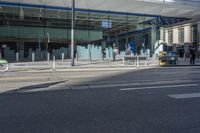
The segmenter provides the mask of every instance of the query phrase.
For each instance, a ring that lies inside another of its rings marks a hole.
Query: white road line
[[[160,86],[154,86],[144,87],[130,88],[124,88],[119,90],[124,91],[135,90],[140,89],[150,89],[163,88],[168,88],[181,87],[188,87],[195,86],[199,86],[199,84],[182,84],[180,85],[174,85]]]
[[[185,99],[192,98],[196,98],[200,97],[200,93],[189,93],[185,94],[181,94],[167,95],[170,97],[177,99]]]

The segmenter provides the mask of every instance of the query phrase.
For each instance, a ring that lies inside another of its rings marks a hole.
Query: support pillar
[[[192,39],[192,32],[191,27],[192,26],[188,25],[184,27],[184,43],[191,43]]]
[[[173,31],[173,44],[179,44],[179,32],[178,28],[174,28]]]
[[[157,27],[156,26],[152,26],[151,29],[151,51],[154,51],[153,52],[153,53],[151,52],[151,55],[154,54],[154,53],[155,46],[154,46],[157,40]]]

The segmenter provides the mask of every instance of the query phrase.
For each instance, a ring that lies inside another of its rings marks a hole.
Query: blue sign
[[[135,54],[136,48],[135,49],[136,46],[134,41],[129,41],[128,45],[130,50],[132,51],[130,52]]]

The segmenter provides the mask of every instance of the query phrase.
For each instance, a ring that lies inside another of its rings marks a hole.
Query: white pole
[[[147,60],[148,56],[146,56],[145,65],[146,67],[147,65],[147,64],[148,58]]]
[[[125,65],[125,57],[123,55],[123,65]]]
[[[53,57],[53,71],[57,70],[56,69],[55,58],[55,54]]]
[[[35,53],[33,51],[32,56],[32,62],[35,62]]]
[[[47,53],[47,60],[49,63],[50,59],[50,53]]]
[[[62,62],[64,62],[64,53],[62,53]]]
[[[19,54],[20,53],[16,52],[16,62],[20,61],[19,60]]]

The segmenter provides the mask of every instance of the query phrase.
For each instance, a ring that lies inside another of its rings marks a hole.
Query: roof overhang
[[[200,15],[199,6],[200,8],[200,1],[198,0],[108,0],[75,0],[76,6],[76,8],[84,9],[99,10],[107,11],[124,12],[135,13],[139,14],[154,15],[160,16],[179,17],[192,18]],[[2,2],[6,2],[19,3],[35,5],[52,6],[56,6],[65,8],[66,7],[71,7],[71,1],[73,0],[0,0]]]

